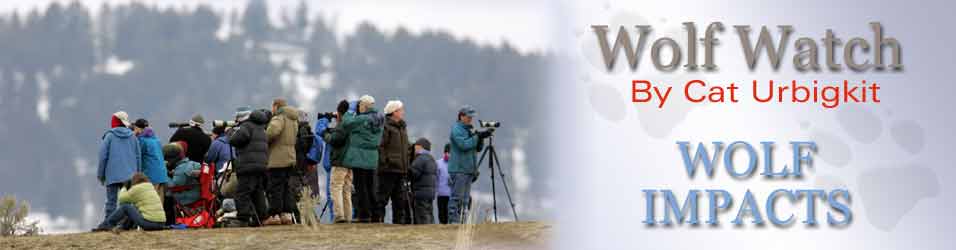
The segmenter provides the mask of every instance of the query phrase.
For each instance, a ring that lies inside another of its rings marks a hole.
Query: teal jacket
[[[166,170],[161,144],[155,136],[152,128],[145,128],[143,133],[138,136],[141,152],[141,160],[142,160],[140,172],[143,172],[150,180],[152,184],[164,184],[169,182]]]
[[[382,138],[384,121],[384,117],[371,107],[367,112],[358,114],[348,113],[344,116],[343,121],[340,126],[348,136],[345,153],[342,164],[348,168],[354,168],[370,170],[375,170],[378,166],[379,155],[378,148]]]
[[[448,173],[477,173],[476,160],[477,153],[481,150],[480,142],[476,134],[471,132],[471,126],[457,121],[451,128],[450,137],[450,156],[448,162]]]
[[[170,188],[183,186],[192,187],[187,190],[179,192],[172,192],[172,195],[179,204],[186,205],[193,203],[200,199],[199,172],[201,169],[201,164],[196,162],[190,161],[187,157],[178,162],[174,171],[172,181]]]

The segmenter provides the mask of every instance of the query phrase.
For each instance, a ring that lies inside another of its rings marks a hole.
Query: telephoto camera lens
[[[485,128],[496,128],[500,127],[500,122],[498,121],[483,121],[479,120],[479,123],[480,127]]]
[[[177,128],[188,127],[190,124],[187,122],[171,122],[168,124],[169,128]]]

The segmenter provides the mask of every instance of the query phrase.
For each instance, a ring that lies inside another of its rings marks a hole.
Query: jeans
[[[111,229],[119,225],[122,229],[127,230],[133,229],[137,226],[147,231],[156,230],[161,230],[165,228],[164,222],[154,222],[144,219],[138,209],[131,204],[122,204],[109,216],[96,228],[103,229]]]
[[[329,189],[331,193],[330,197],[332,204],[332,214],[335,222],[351,222],[352,218],[352,197],[353,189],[352,185],[353,177],[353,173],[352,169],[343,167],[336,166],[331,168],[331,177]]]
[[[125,185],[122,183],[113,183],[115,184],[110,184],[106,186],[107,191],[106,195],[106,199],[104,207],[104,220],[108,219],[113,213],[116,209],[117,205],[117,197],[119,190]]]
[[[472,181],[476,175],[471,173],[450,173],[451,181],[450,186],[452,190],[448,205],[448,220],[449,224],[461,224],[465,223],[464,215],[466,217],[467,209],[471,201],[470,198],[471,187]]]

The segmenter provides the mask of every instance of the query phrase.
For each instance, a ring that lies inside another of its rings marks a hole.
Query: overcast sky
[[[325,1],[313,0],[308,2],[310,6],[313,16],[321,16],[336,23],[336,30],[341,33],[350,33],[360,22],[369,21],[388,31],[394,30],[397,26],[404,26],[413,32],[438,29],[445,30],[460,38],[466,37],[484,44],[500,45],[502,41],[507,40],[514,46],[523,51],[548,49],[549,4],[542,0],[516,1],[491,0],[481,1],[400,0],[379,1],[367,0],[339,0]],[[243,0],[85,0],[81,1],[96,12],[104,2],[114,5],[140,2],[178,8],[194,8],[200,4],[207,4],[221,11],[228,10],[242,11],[247,1]],[[0,11],[9,12],[14,10],[25,11],[38,7],[42,10],[52,2],[69,3],[73,0],[5,0],[0,3]],[[283,10],[292,13],[301,0],[267,0],[269,5],[273,22],[277,22]]]

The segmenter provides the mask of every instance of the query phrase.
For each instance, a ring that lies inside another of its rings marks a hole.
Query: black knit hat
[[[419,145],[423,147],[426,150],[431,150],[431,143],[425,138],[419,138],[415,143],[415,145]]]
[[[348,101],[343,99],[344,100],[340,101],[336,109],[336,111],[340,114],[345,114],[347,111],[348,113],[349,107],[350,105]]]
[[[149,122],[145,119],[141,118],[135,121],[133,125],[138,128],[144,129],[145,128],[149,126]]]
[[[447,143],[444,146],[444,153],[449,153],[450,151],[450,149],[451,145]]]

